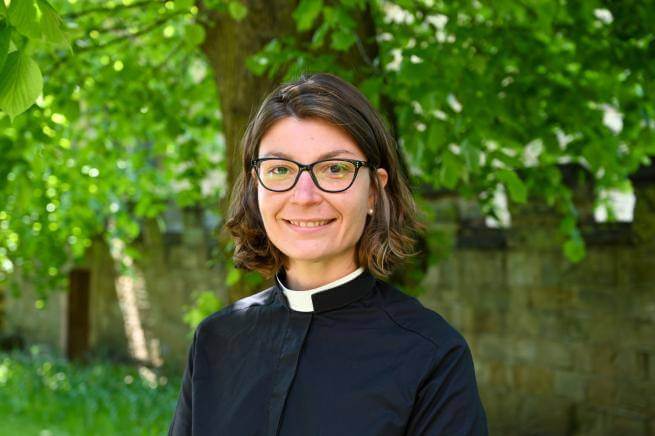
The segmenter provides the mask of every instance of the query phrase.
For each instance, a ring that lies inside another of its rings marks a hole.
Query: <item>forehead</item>
[[[307,119],[300,119],[293,117],[287,117],[278,121],[265,133],[260,142],[258,157],[284,157],[300,161],[305,163],[324,158],[339,157],[359,159],[364,159],[364,155],[352,137],[344,130],[324,120],[315,118]]]

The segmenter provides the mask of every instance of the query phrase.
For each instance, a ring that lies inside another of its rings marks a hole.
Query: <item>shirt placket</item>
[[[312,313],[289,311],[288,323],[282,344],[278,362],[277,368],[273,376],[273,386],[270,400],[268,426],[268,435],[273,436],[277,436],[286,399],[297,369],[300,354],[312,320]]]

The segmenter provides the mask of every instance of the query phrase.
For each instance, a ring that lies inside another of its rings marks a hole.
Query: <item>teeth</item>
[[[292,221],[288,221],[292,224],[301,227],[315,227],[327,224],[330,220],[325,220],[323,221],[304,222]]]

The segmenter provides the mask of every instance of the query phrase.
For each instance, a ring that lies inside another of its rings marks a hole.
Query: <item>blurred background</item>
[[[583,0],[468,1],[410,0],[127,0],[117,1],[44,0],[0,0],[0,401],[1,435],[163,434],[171,421],[192,330],[203,317],[270,284],[257,274],[235,269],[231,260],[232,242],[221,230],[229,193],[241,167],[238,144],[248,119],[268,90],[305,72],[332,71],[357,85],[381,112],[406,155],[413,188],[427,231],[419,243],[420,255],[388,280],[447,318],[469,341],[492,435],[655,435],[655,2]]]

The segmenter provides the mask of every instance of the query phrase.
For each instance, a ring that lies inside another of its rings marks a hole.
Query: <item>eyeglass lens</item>
[[[320,188],[329,191],[337,191],[346,189],[352,182],[355,176],[356,170],[356,165],[352,162],[340,160],[330,160],[316,163],[313,167],[312,170]],[[293,162],[282,160],[273,159],[259,162],[259,178],[266,188],[273,190],[285,190],[290,189],[295,182],[300,168]]]

